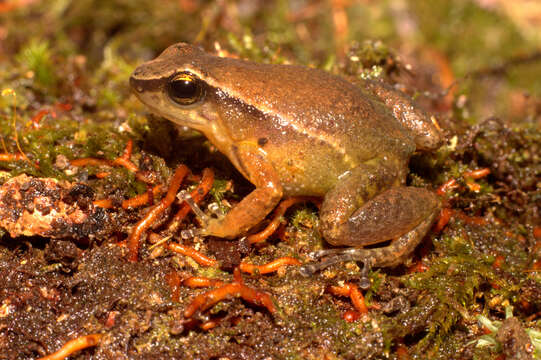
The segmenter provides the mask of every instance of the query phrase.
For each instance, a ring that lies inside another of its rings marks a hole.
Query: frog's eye
[[[204,90],[203,85],[199,79],[194,75],[187,72],[179,73],[169,81],[167,88],[168,96],[176,103],[185,106],[194,104],[202,99],[204,95]]]

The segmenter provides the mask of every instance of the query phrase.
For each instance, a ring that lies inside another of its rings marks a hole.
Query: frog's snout
[[[135,71],[134,73],[132,76],[131,75],[129,80],[130,88],[131,88],[133,92],[140,93],[141,93],[144,91],[144,87],[141,81],[134,78],[134,75],[136,75]]]

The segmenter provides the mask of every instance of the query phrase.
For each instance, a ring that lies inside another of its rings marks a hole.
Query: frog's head
[[[213,91],[206,81],[206,76],[200,64],[207,54],[196,47],[182,43],[171,46],[155,59],[138,66],[130,77],[130,86],[137,97],[154,112],[178,124],[201,130],[207,129],[216,118],[216,112],[208,92]]]

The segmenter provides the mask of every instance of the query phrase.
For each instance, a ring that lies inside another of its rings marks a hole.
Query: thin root
[[[334,295],[349,297],[351,300],[354,307],[359,313],[364,314],[368,313],[368,309],[365,303],[364,297],[357,285],[350,283],[346,283],[342,286],[330,286],[328,291]]]
[[[168,191],[165,197],[147,213],[145,217],[140,220],[135,226],[128,239],[128,248],[129,252],[128,257],[129,261],[136,262],[137,260],[140,243],[140,239],[144,233],[146,231],[150,228],[162,213],[172,204],[176,197],[176,194],[185,176],[188,174],[189,170],[185,165],[180,165],[176,170],[171,181]]]
[[[196,296],[189,306],[185,309],[184,316],[188,318],[192,317],[196,311],[204,311],[222,300],[233,297],[240,297],[244,300],[259,306],[263,306],[271,313],[276,312],[276,308],[269,294],[252,288],[245,285],[240,277],[240,271],[235,268],[234,281],[217,288]]]
[[[292,197],[282,201],[276,208],[273,215],[273,218],[266,228],[259,233],[253,234],[247,237],[249,243],[252,244],[262,242],[269,238],[277,229],[281,222],[281,220],[288,208],[298,203],[308,201],[315,202],[319,201],[313,197],[303,196],[300,197]]]
[[[271,273],[277,271],[282,267],[288,265],[293,265],[297,266],[302,265],[300,261],[294,258],[290,257],[282,257],[277,259],[266,264],[261,265],[257,265],[245,263],[241,263],[239,266],[239,270],[252,274],[258,273],[261,274],[266,274]]]
[[[54,353],[41,358],[38,360],[62,360],[73,354],[78,351],[86,348],[96,346],[99,342],[103,336],[103,334],[89,334],[91,335],[82,336],[72,340],[68,341],[64,346]]]
[[[70,163],[73,166],[81,167],[86,166],[107,166],[111,167],[116,166],[121,166],[135,173],[139,171],[139,169],[130,159],[132,152],[133,146],[133,142],[130,138],[128,141],[125,149],[123,155],[113,160],[94,158],[83,158],[71,160]]]
[[[218,261],[214,259],[210,258],[199,252],[193,248],[182,244],[172,242],[167,244],[167,248],[172,251],[176,253],[184,255],[189,257],[196,261],[199,265],[213,267],[218,265]]]

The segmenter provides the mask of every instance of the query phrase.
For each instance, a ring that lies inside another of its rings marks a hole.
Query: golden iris
[[[194,75],[188,72],[183,72],[175,76],[169,81],[167,89],[169,97],[176,103],[184,106],[193,104],[201,100],[204,95],[203,83]]]

